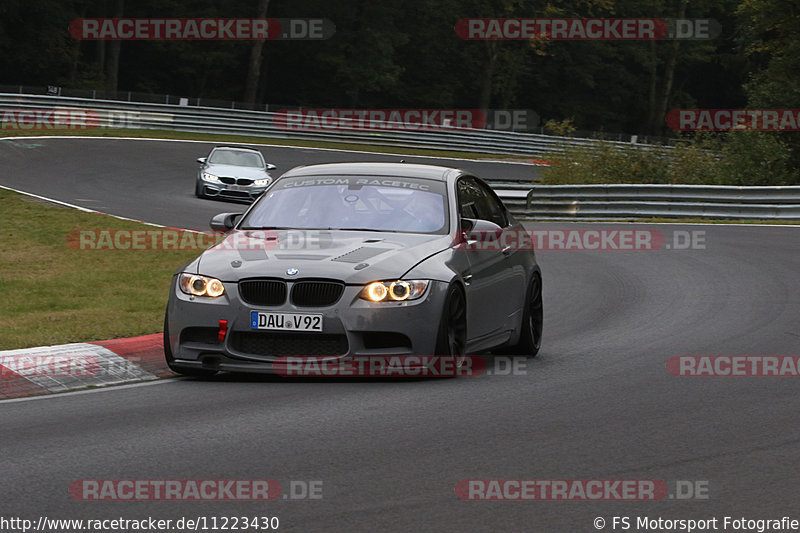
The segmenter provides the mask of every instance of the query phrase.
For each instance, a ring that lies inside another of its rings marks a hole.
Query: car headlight
[[[429,282],[426,280],[399,280],[395,281],[383,281],[373,282],[365,286],[359,295],[363,299],[374,302],[391,301],[399,301],[414,300],[419,298],[424,294]]]
[[[223,295],[225,291],[223,283],[218,279],[200,275],[185,273],[180,274],[179,284],[181,291],[188,295],[199,296],[205,296],[215,298]]]
[[[253,185],[259,187],[263,186],[267,186],[271,182],[271,178],[265,178],[263,179],[257,179],[253,181]]]
[[[210,173],[204,172],[203,172],[202,176],[203,180],[208,181],[214,183],[221,183],[221,180],[215,175]]]

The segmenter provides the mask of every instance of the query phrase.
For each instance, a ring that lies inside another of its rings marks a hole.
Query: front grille
[[[321,307],[333,305],[339,300],[343,293],[344,289],[343,282],[315,280],[298,281],[292,288],[291,299],[293,304],[299,307]]]
[[[263,306],[277,306],[281,305],[286,301],[287,293],[286,283],[282,280],[266,279],[248,279],[239,281],[239,292],[243,301],[249,304]]]
[[[240,352],[255,355],[276,357],[285,356],[328,356],[343,355],[347,353],[349,347],[346,335],[340,334],[288,333],[236,332],[231,337],[232,348]]]
[[[219,177],[220,181],[226,184],[233,185],[233,184],[244,185],[251,185],[254,180],[247,178],[223,177]]]

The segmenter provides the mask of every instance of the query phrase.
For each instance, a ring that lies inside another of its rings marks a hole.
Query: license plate
[[[247,186],[237,185],[228,185],[225,187],[229,190],[240,191],[247,190],[248,188]]]
[[[251,329],[275,330],[284,331],[299,331],[322,332],[322,315],[318,314],[271,313],[251,311]]]

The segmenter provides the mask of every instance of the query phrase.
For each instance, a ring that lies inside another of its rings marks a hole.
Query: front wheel
[[[215,375],[217,371],[205,369],[189,368],[175,365],[171,344],[169,339],[168,324],[168,317],[165,312],[163,340],[165,358],[167,365],[171,371],[184,376],[195,377],[209,377]]]
[[[203,192],[203,186],[199,180],[197,182],[196,180],[195,195],[199,198],[204,198]]]
[[[466,301],[463,291],[456,285],[450,285],[448,291],[439,325],[436,343],[436,356],[452,356],[455,368],[462,366],[465,356],[467,334],[466,319]]]

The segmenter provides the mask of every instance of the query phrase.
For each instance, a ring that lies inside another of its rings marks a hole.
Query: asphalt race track
[[[5,172],[0,184],[10,187],[107,213],[166,225],[207,230],[208,219],[221,211],[243,211],[247,204],[195,198],[194,183],[199,165],[195,162],[197,158],[207,156],[214,143],[192,142],[157,142],[145,140],[81,139],[0,139],[0,165],[15,172]],[[433,163],[469,169],[488,179],[516,181],[529,181],[538,174],[538,167],[528,164],[446,159],[437,161],[430,158],[303,148],[257,146],[267,160],[278,167],[270,173],[275,177],[298,165],[331,162],[364,161],[406,161],[410,163]]]
[[[545,335],[543,351],[518,374],[446,380],[295,381],[277,378],[174,379],[145,385],[0,403],[1,515],[28,518],[159,518],[245,516],[278,516],[283,531],[595,531],[594,518],[602,517],[612,532],[614,516],[635,518],[696,519],[724,518],[777,519],[787,515],[800,520],[797,488],[800,483],[800,380],[787,377],[688,378],[669,375],[664,364],[675,355],[800,355],[800,235],[795,227],[768,227],[658,225],[637,227],[660,230],[671,244],[679,231],[704,231],[705,249],[640,251],[538,251],[544,279]],[[0,184],[112,213],[175,226],[204,228],[210,215],[236,205],[193,198],[193,160],[207,152],[205,145],[138,141],[22,140],[0,142]],[[283,499],[270,502],[138,502],[76,501],[67,490],[73,481],[83,479],[255,479],[277,479],[287,493],[291,481],[322,481],[322,499]],[[657,502],[573,501],[476,502],[457,499],[453,488],[463,479],[653,479],[666,481],[672,496]],[[373,159],[365,154],[269,148],[263,153],[283,171],[300,162]],[[708,486],[707,499],[677,499],[679,480]],[[536,223],[531,228],[573,229],[589,225]],[[525,169],[489,166],[486,173]],[[604,224],[603,228],[628,229],[633,226]]]

